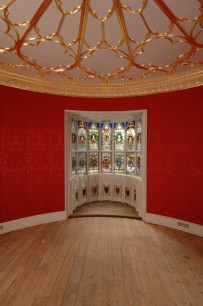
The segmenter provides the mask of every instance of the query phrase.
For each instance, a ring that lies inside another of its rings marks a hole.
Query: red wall
[[[185,220],[203,225],[203,104],[201,100],[203,95],[203,87],[171,93],[140,97],[109,99],[93,99],[66,97],[34,93],[1,86],[0,91],[0,222],[5,222],[11,220],[34,215],[64,210],[64,109],[99,110],[119,110],[148,109],[148,150],[147,211],[153,213]]]

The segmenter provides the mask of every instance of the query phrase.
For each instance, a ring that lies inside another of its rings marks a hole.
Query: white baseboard
[[[65,220],[67,219],[65,211],[59,211],[61,212],[56,212],[38,215],[28,217],[10,221],[2,223],[0,223],[0,234],[2,234],[7,233],[12,231],[21,229],[37,225],[42,224],[59,221]]]
[[[203,226],[197,224],[182,220],[168,217],[163,216],[154,214],[146,213],[145,216],[145,220],[146,222],[164,226],[172,228],[186,232],[202,237],[203,237]]]
[[[45,214],[28,217],[2,223],[0,223],[0,234],[2,234],[32,226],[53,222],[66,220],[67,218],[67,213],[64,211],[59,211],[61,212],[56,212]],[[178,219],[176,219],[159,215],[147,213],[145,215],[145,222],[151,223],[168,227],[172,228],[193,234],[197,235],[198,236],[203,237],[203,226],[193,223]]]

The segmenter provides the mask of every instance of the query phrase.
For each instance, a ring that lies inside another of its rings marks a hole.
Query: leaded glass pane
[[[122,152],[115,152],[114,155],[114,172],[117,173],[124,173],[124,153]]]
[[[142,130],[141,117],[138,121],[136,130],[137,134],[137,150],[140,151],[141,149],[141,134]]]
[[[95,124],[92,124],[90,129],[89,130],[89,150],[98,150],[99,148],[99,133],[97,128]]]
[[[126,174],[135,175],[136,171],[136,163],[135,159],[136,159],[135,153],[131,153],[130,152],[126,153]]]
[[[136,172],[137,176],[140,176],[141,174],[141,155],[142,154],[138,153],[136,155]]]
[[[76,139],[77,141],[76,129],[76,125],[74,120],[72,119],[71,131],[72,137],[72,150],[76,150],[77,148],[77,143]]]
[[[83,122],[81,122],[78,129],[78,149],[81,150],[87,150],[87,131],[85,127]]]
[[[142,125],[142,120],[140,116],[136,121],[119,123],[112,122],[110,123],[102,123],[82,122],[81,120],[75,121],[72,117],[71,122],[71,132],[72,142],[71,146],[72,150],[72,175],[80,174],[93,173],[112,173],[112,168],[115,173],[123,173],[140,176],[141,174],[141,147]],[[99,138],[101,135],[101,142]]]
[[[112,149],[111,134],[111,129],[110,129],[108,124],[107,123],[104,127],[104,129],[102,131],[102,150],[105,151],[110,151]]]
[[[107,152],[102,152],[101,157],[101,165],[102,173],[110,173],[112,172],[112,168],[111,153]]]
[[[124,150],[124,129],[123,129],[121,124],[118,124],[117,128],[116,128],[114,136],[114,140],[115,150]]]
[[[129,123],[129,126],[126,131],[126,150],[129,151],[133,150],[134,152],[135,148],[135,129],[133,124],[131,123]]]
[[[86,152],[79,152],[78,155],[78,174],[86,174],[87,170],[86,154]]]
[[[77,171],[77,160],[76,153],[74,152],[72,152],[72,175],[76,175]]]
[[[98,173],[99,165],[99,154],[96,152],[90,152],[89,155],[89,173]]]

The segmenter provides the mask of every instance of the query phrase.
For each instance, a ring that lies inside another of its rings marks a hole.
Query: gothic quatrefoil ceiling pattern
[[[62,94],[85,95],[87,89],[89,95],[98,95],[109,96],[134,94],[145,94],[173,90],[202,85],[203,81],[203,0],[89,0],[37,0],[33,1],[23,0],[0,0],[0,80],[2,84],[33,90],[43,91],[40,86],[44,86],[44,91]]]

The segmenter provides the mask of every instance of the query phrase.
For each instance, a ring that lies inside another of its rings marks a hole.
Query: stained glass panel
[[[71,133],[72,137],[71,135],[72,139],[72,150],[76,150],[77,148],[77,143],[76,139],[77,141],[76,129],[76,125],[74,120],[72,118]]]
[[[137,150],[140,151],[141,149],[141,134],[142,130],[141,117],[138,121],[136,129],[137,135]]]
[[[79,118],[78,122],[71,118],[72,156],[72,175],[80,174],[93,173],[112,173],[112,172],[117,173],[141,176],[141,147],[142,125],[142,118],[138,117],[137,121],[118,123],[113,122],[109,123],[102,123],[82,122]]]
[[[124,173],[124,153],[122,152],[115,152],[114,155],[114,172],[117,173]]]
[[[106,124],[102,130],[102,151],[110,151],[112,148],[111,134],[111,130],[108,124]]]
[[[138,153],[136,155],[136,175],[139,176],[141,175],[141,155],[142,154]]]
[[[79,152],[78,155],[78,174],[86,174],[87,170],[86,154],[86,152]]]
[[[136,163],[135,159],[136,159],[135,153],[131,152],[133,153],[128,153],[130,152],[126,153],[126,174],[135,175],[136,171]]]
[[[90,129],[89,130],[89,150],[98,150],[99,148],[99,132],[95,124],[92,124]]]
[[[101,162],[102,166],[101,164],[102,173],[110,173],[112,172],[112,168],[111,153],[107,152],[102,152],[101,157]]]
[[[89,173],[98,173],[99,167],[99,154],[96,152],[90,152],[89,155]]]
[[[72,152],[72,175],[76,175],[77,171],[77,160],[76,153],[74,152]]]
[[[80,124],[78,130],[78,149],[81,150],[87,150],[87,131],[83,122],[80,122]]]
[[[114,133],[114,142],[115,150],[124,150],[124,129],[123,129],[121,124],[118,124],[118,125]]]
[[[129,125],[126,131],[126,150],[129,151],[135,150],[135,128],[133,124],[131,123],[129,123]]]

